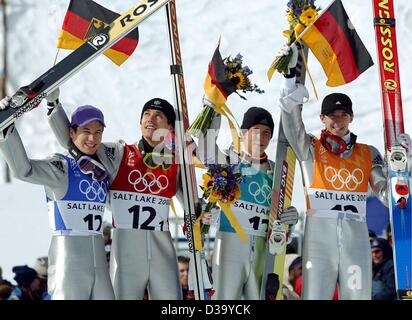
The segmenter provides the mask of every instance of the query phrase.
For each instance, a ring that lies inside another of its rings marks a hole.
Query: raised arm
[[[219,148],[217,144],[217,138],[220,130],[221,120],[221,116],[219,113],[215,113],[214,117],[209,128],[204,135],[200,136],[199,138],[197,150],[196,149],[197,156],[202,163],[207,164],[223,164],[227,163],[226,156]],[[203,101],[204,106],[210,108],[214,108],[214,104],[205,97]]]
[[[281,116],[284,133],[289,143],[293,149],[297,157],[300,162],[308,160],[312,157],[312,138],[306,131],[302,118],[301,105],[308,96],[306,88],[302,85],[296,85],[295,78],[284,78],[282,85],[279,102],[282,112]]]
[[[60,145],[65,149],[69,148],[70,141],[70,137],[69,132],[70,122],[59,100],[59,96],[60,92],[59,88],[58,88],[46,96],[48,110],[47,117],[50,126],[52,130]]]
[[[62,161],[57,155],[51,157],[43,160],[32,160],[28,158],[20,137],[14,125],[11,125],[0,134],[0,150],[4,158],[8,164],[14,177],[20,180],[44,186],[57,191],[56,198],[62,197],[66,192],[68,182],[67,171],[67,165],[66,161]]]
[[[65,149],[69,149],[70,137],[69,132],[70,122],[61,104],[62,103],[58,103],[47,117],[49,124],[52,130],[60,145]]]

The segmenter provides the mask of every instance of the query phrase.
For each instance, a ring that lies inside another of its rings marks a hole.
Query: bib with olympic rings
[[[372,155],[368,145],[356,143],[350,157],[346,159],[339,157],[325,149],[318,139],[314,139],[315,145],[315,154],[313,178],[310,187],[306,189],[308,208],[313,213],[320,211],[326,212],[332,210],[356,213],[362,215],[366,215],[366,200],[368,193],[369,178],[372,166]]]
[[[80,235],[89,235],[102,234],[103,226],[103,218],[108,190],[108,178],[102,181],[94,181],[90,175],[82,173],[79,169],[74,159],[68,157],[63,155],[59,155],[67,161],[68,165],[68,189],[65,195],[62,199],[54,201],[47,198],[49,221],[54,235],[65,235],[69,236]]]
[[[240,185],[240,198],[232,204],[232,211],[246,234],[258,236],[266,236],[268,227],[272,188],[273,175],[262,172],[249,165],[241,163],[240,168],[242,175],[244,179]],[[230,225],[229,221],[223,212],[221,212],[220,225],[220,231],[231,232],[235,232],[234,228]]]
[[[123,157],[116,177],[110,187],[110,202],[113,215],[113,220],[115,228],[136,229],[141,229],[159,231],[169,231],[168,219],[170,203],[170,199],[175,195],[177,187],[177,180],[178,166],[174,162],[166,171],[162,165],[155,168],[149,168],[143,161],[142,154],[136,145],[125,145],[124,150]]]

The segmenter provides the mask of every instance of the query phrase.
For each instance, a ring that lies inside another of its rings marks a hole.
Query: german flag
[[[62,49],[75,50],[88,40],[105,28],[120,15],[107,9],[91,0],[71,0],[62,27],[58,40],[57,47]],[[103,53],[116,64],[120,66],[134,51],[137,46],[139,37],[138,29],[136,28],[110,48]]]
[[[236,87],[227,77],[225,71],[225,66],[219,50],[219,45],[218,45],[210,62],[208,68],[208,72],[205,79],[204,84],[204,89],[207,96],[216,106],[220,106],[225,104],[228,96],[232,93],[236,91]]]
[[[332,87],[339,86],[350,82],[354,80],[363,72],[373,65],[372,58],[358,35],[349,18],[340,0],[335,0],[331,6],[323,13],[318,18],[302,35],[302,39],[311,50],[322,66],[328,79],[326,84]]]

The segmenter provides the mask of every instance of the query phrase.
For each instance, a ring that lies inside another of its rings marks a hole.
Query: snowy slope
[[[254,72],[251,79],[267,92],[262,95],[248,93],[246,102],[234,95],[230,97],[228,103],[239,123],[248,107],[255,105],[264,106],[271,110],[276,119],[279,113],[276,104],[280,79],[278,74],[269,84],[266,77],[266,71],[284,40],[280,32],[287,27],[283,14],[287,1],[273,0],[248,1],[244,0],[177,0],[180,35],[190,119],[194,118],[201,108],[202,88],[207,65],[221,36],[221,55],[243,53],[245,62]],[[169,55],[164,11],[160,11],[140,26],[140,41],[136,52],[120,68],[102,56],[61,87],[61,101],[69,113],[80,104],[92,104],[102,109],[106,117],[107,128],[104,134],[104,141],[123,139],[130,143],[140,139],[139,126],[140,110],[145,101],[156,96],[173,101],[169,71]],[[19,86],[29,83],[53,64],[56,52],[56,41],[69,0],[9,0],[9,42],[7,47],[9,55],[9,93],[14,92]],[[5,270],[5,277],[12,278],[11,266],[21,263],[32,264],[37,256],[47,254],[50,235],[42,187],[13,181],[12,185],[0,184],[0,264]],[[351,84],[335,89],[326,87],[323,72],[316,60],[309,58],[309,66],[320,97],[335,91],[348,93],[354,101],[355,119],[351,127],[361,142],[373,144],[383,152],[383,136],[377,68],[373,66]],[[406,131],[412,134],[411,90],[411,68],[409,56],[411,49],[410,34],[412,27],[408,19],[412,12],[412,3],[407,0],[397,0],[397,24]],[[41,158],[60,149],[45,120],[45,105],[18,120],[18,127],[30,157]],[[342,0],[347,12],[376,63],[375,42],[372,21],[371,0]],[[307,129],[315,134],[319,134],[321,126],[318,116],[321,102],[312,97],[310,101],[304,108],[304,116]],[[134,0],[113,1],[96,0],[101,4],[117,12],[123,12],[138,1]],[[293,202],[302,211],[305,206],[300,180],[297,176],[296,191]],[[219,142],[222,148],[229,146],[228,135],[222,132]],[[275,138],[269,150],[270,157],[274,159]],[[316,4],[327,7],[329,0],[318,0]],[[59,60],[69,52],[62,50],[59,54]],[[0,55],[3,47],[0,38]]]

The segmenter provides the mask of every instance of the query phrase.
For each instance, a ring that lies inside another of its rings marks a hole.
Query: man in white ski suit
[[[375,147],[357,142],[356,137],[348,128],[353,119],[352,102],[347,95],[340,93],[333,93],[325,97],[322,103],[320,119],[325,126],[319,139],[307,133],[302,118],[300,105],[309,97],[306,88],[302,85],[296,85],[293,72],[283,80],[279,104],[282,110],[282,122],[285,135],[293,149],[301,166],[308,208],[305,227],[303,247],[303,275],[302,298],[320,300],[332,299],[335,288],[338,282],[340,299],[371,300],[371,257],[366,216],[366,201],[369,186],[381,201],[387,206],[387,183],[382,156]],[[295,58],[289,67],[293,71],[297,58],[297,49],[293,48]],[[408,143],[409,135],[402,142]]]
[[[95,164],[88,162],[89,169],[84,169],[71,155],[55,154],[44,160],[33,160],[28,158],[17,130],[13,124],[0,133],[0,150],[15,177],[20,180],[45,186],[48,208],[49,219],[52,230],[52,237],[48,255],[49,260],[48,275],[48,291],[53,300],[114,300],[114,294],[106,262],[106,257],[102,235],[102,225],[108,188],[108,179],[103,168],[94,172],[90,171]],[[91,106],[83,106],[76,109],[69,127],[65,127],[72,146],[78,153],[84,155],[83,164],[90,159],[95,158],[95,152],[100,144],[103,131],[105,125],[103,115],[100,110]],[[0,102],[0,110],[8,107],[10,98],[7,97]]]
[[[274,125],[271,114],[263,108],[257,107],[252,107],[245,113],[241,127],[245,132],[242,140],[240,153],[232,147],[224,153],[220,151],[216,143],[217,133],[220,127],[221,116],[217,113],[207,134],[199,140],[198,155],[200,160],[205,164],[236,164],[244,179],[240,186],[241,193],[239,198],[231,207],[235,217],[247,236],[247,240],[243,242],[222,210],[220,214],[220,221],[215,243],[213,255],[212,275],[215,291],[214,300],[233,300],[237,299],[260,300],[262,280],[265,264],[266,242],[271,200],[274,163],[268,159],[265,151],[273,135]],[[298,218],[298,214],[294,206],[285,209],[280,219],[282,223],[295,224]],[[212,102],[204,97],[204,104],[214,109]]]
[[[122,141],[114,143],[102,143],[97,152],[109,175],[109,183],[110,205],[113,216],[113,231],[110,273],[116,299],[142,300],[147,287],[151,300],[182,300],[182,292],[179,280],[177,257],[169,229],[168,217],[171,198],[176,194],[180,200],[182,196],[179,187],[179,168],[174,159],[171,135],[175,121],[175,110],[166,100],[155,98],[147,102],[143,108],[140,121],[142,138],[138,143],[129,145]],[[49,118],[50,124],[61,145],[67,147],[68,136],[65,129],[68,125],[68,119],[61,104],[54,102],[58,96],[58,92],[47,96],[50,105],[56,105]]]

